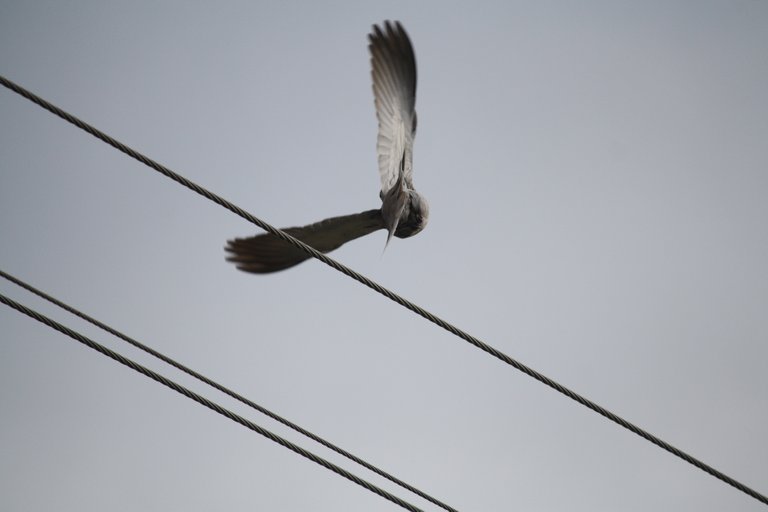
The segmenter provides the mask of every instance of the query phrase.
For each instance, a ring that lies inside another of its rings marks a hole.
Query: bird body
[[[330,218],[307,226],[288,228],[284,231],[321,252],[327,253],[352,240],[382,229],[388,230],[387,245],[392,237],[407,238],[420,232],[427,224],[429,212],[428,202],[413,187],[412,151],[417,122],[415,108],[416,84],[416,64],[411,42],[400,23],[385,22],[383,29],[375,25],[368,37],[371,59],[374,100],[378,122],[377,154],[381,184],[381,208],[350,215]],[[267,233],[252,237],[230,240],[226,247],[228,261],[235,263],[238,269],[253,273],[269,273],[289,268],[309,258],[308,254],[272,234]]]

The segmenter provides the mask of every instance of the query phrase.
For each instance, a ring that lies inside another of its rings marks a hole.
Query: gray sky
[[[431,205],[431,223],[421,235],[384,246],[384,231],[349,244],[331,255],[534,368],[764,493],[768,492],[768,103],[768,3],[755,1],[450,3],[444,2],[227,2],[0,2],[0,73],[273,224],[286,227],[378,206],[376,130],[365,37],[372,23],[400,19],[414,42],[419,72],[414,181]],[[315,261],[268,277],[241,274],[223,260],[225,239],[257,233],[259,229],[168,180],[4,88],[0,94],[0,267],[192,367],[464,511],[523,510],[764,510],[762,505]],[[69,510],[390,511],[398,507],[4,306],[0,311],[0,506],[8,511]],[[332,454],[3,282],[1,290],[336,462]],[[436,508],[344,461],[342,465],[428,510]]]

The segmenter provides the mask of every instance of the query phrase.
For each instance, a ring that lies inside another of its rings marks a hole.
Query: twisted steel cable
[[[450,512],[458,512],[456,509],[384,471],[360,458],[256,403],[165,355],[61,301],[0,269],[0,277],[5,279],[70,313],[96,326],[114,336],[145,352],[250,407],[318,443],[326,447],[390,481],[430,502]]]
[[[223,198],[211,192],[134,150],[47,101],[0,75],[0,84],[35,103],[52,113],[78,127],[169,178],[227,209],[272,234],[309,254],[317,259],[433,323],[478,348],[626,429],[768,506],[768,497],[762,494],[681,450],[544,375],[525,365],[404,298],[278,229],[242,209]]]
[[[65,326],[5,296],[0,293],[0,302],[66,335],[75,340],[177,392],[210,409],[296,453],[318,464],[384,498],[412,512],[423,512],[421,509],[353,474],[325,459],[299,446],[240,416],[173,381],[141,365]]]

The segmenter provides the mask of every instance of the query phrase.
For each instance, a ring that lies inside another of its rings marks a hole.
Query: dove
[[[380,193],[381,207],[354,214],[328,218],[309,225],[282,229],[287,233],[323,253],[333,251],[348,242],[383,229],[387,231],[386,248],[392,237],[407,238],[420,233],[428,223],[429,207],[426,199],[415,190],[413,182],[413,146],[417,122],[415,107],[417,74],[415,56],[410,39],[400,23],[385,21],[382,26],[374,25],[368,37],[375,110],[378,122],[377,151],[381,188]],[[290,268],[310,258],[309,254],[269,233],[230,240],[226,244],[227,259],[243,271],[257,274],[274,272]]]

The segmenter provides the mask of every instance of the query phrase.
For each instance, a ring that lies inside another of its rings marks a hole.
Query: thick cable
[[[313,433],[220,384],[146,345],[136,340],[88,315],[0,269],[0,277],[5,279],[70,313],[90,323],[116,337],[145,352],[229,396],[322,445],[345,457],[430,502],[450,512],[459,512],[452,507],[418,489]]]
[[[63,119],[78,127],[169,178],[227,209],[272,234],[309,254],[317,259],[415,313],[487,353],[566,396],[681,459],[763,503],[768,505],[768,497],[756,491],[641,428],[635,425],[588,399],[518,361],[384,287],[256,217],[223,198],[211,192],[116,140],[92,126],[0,75],[1,84]]]
[[[164,385],[202,405],[216,412],[318,464],[384,498],[412,512],[424,512],[419,508],[353,474],[325,459],[265,429],[169,379],[141,365],[65,326],[5,296],[0,293],[0,302],[58,331],[116,361]]]

